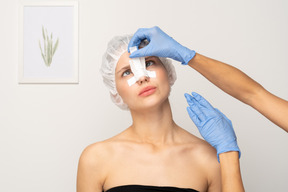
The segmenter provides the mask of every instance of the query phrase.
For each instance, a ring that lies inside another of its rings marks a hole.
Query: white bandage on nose
[[[134,75],[134,76],[127,80],[129,86],[133,85],[134,84],[143,76],[147,76],[151,78],[155,78],[156,76],[156,72],[154,71],[150,71],[146,70],[146,68],[145,57],[137,57],[139,58],[134,58],[129,60],[130,66],[131,69]],[[137,50],[137,49],[136,45],[135,47],[130,47],[130,53],[132,53]]]

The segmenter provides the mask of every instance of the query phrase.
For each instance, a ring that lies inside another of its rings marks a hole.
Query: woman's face
[[[168,77],[167,72],[164,66],[158,57],[145,57],[146,65],[146,69],[150,71],[156,71],[156,78],[145,77],[141,77],[136,83],[130,86],[128,85],[127,80],[134,76],[130,68],[129,59],[130,61],[129,55],[131,54],[126,51],[122,55],[118,61],[115,71],[115,77],[116,87],[119,94],[130,109],[130,110],[145,109],[157,106],[162,104],[168,98],[170,91],[170,86]]]

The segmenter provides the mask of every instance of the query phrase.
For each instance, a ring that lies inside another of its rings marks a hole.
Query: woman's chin
[[[137,111],[151,111],[156,110],[162,108],[165,104],[169,104],[168,99],[167,99],[164,101],[147,100],[146,101],[140,102],[139,102],[137,106],[133,105],[135,106],[129,106],[130,110]],[[166,101],[168,102],[165,102]]]

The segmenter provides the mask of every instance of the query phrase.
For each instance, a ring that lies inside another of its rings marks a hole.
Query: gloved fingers
[[[132,47],[136,46],[138,47],[143,40],[146,39],[149,41],[150,41],[149,30],[149,28],[141,28],[139,29],[135,32],[128,45],[128,51],[130,54],[129,48]]]
[[[208,109],[213,110],[214,110],[214,107],[203,97],[199,94],[195,92],[192,92],[192,94],[195,99],[200,105]]]
[[[194,101],[192,96],[190,94],[186,93],[184,95],[189,106],[192,107],[194,104],[195,106],[195,101]]]
[[[200,121],[198,117],[196,115],[191,108],[192,107],[188,107],[186,108],[189,115],[191,119],[197,127],[199,126],[201,122]]]
[[[149,44],[143,48],[139,49],[132,53],[131,54],[129,57],[131,58],[142,57],[150,56],[154,56],[156,55],[152,55],[150,50],[150,53],[149,51],[150,49]]]
[[[206,117],[205,115],[200,109],[197,104],[197,100],[196,100],[190,95],[186,93],[185,92],[185,97],[187,101],[188,105],[189,103],[190,108],[201,122],[204,121],[205,121]]]

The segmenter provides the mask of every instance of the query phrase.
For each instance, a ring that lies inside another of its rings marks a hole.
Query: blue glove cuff
[[[183,62],[180,64],[184,65],[188,65],[189,61],[193,58],[194,58],[194,57],[196,54],[197,53],[193,50],[191,50],[187,48],[186,47],[184,48],[188,50],[186,50],[187,52],[188,53],[184,55],[182,59]]]

